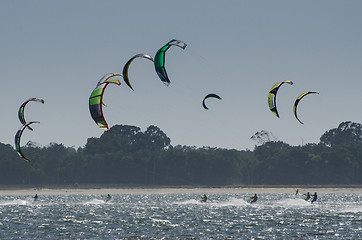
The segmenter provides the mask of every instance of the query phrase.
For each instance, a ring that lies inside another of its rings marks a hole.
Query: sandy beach
[[[294,194],[297,188],[300,193],[310,192],[327,193],[358,193],[362,194],[362,187],[345,187],[341,188],[337,187],[250,187],[239,187],[231,188],[227,188],[83,188],[72,189],[50,188],[39,188],[17,189],[6,189],[0,190],[0,196],[13,195],[33,195],[36,193],[39,195],[67,195],[82,194],[87,195],[122,194],[167,194],[186,193],[184,194],[193,193],[197,194],[228,193],[236,194],[239,193],[256,193],[260,194],[267,193],[289,193]]]

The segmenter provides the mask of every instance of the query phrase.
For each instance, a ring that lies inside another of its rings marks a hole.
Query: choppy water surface
[[[362,196],[357,194],[319,194],[318,202],[311,204],[291,194],[260,194],[257,204],[250,204],[249,199],[252,194],[210,194],[208,203],[200,203],[202,194],[125,194],[113,195],[111,201],[105,202],[106,195],[59,195],[39,196],[38,201],[33,201],[31,196],[0,196],[0,239],[211,239],[358,239],[362,239]]]

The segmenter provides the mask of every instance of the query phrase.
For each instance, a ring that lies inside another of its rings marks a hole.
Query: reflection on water
[[[258,194],[258,201],[254,204],[250,204],[250,194],[209,194],[207,203],[201,202],[202,193],[198,194],[125,194],[113,195],[111,200],[107,202],[104,195],[70,195],[40,196],[36,202],[29,196],[6,196],[0,197],[0,239],[105,239],[130,238],[135,239],[188,238],[205,239],[209,238],[220,239],[296,239],[362,239],[362,211],[361,196],[357,194],[319,194],[317,202],[312,204],[292,194]]]

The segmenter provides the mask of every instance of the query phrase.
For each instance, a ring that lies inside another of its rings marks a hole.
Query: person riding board
[[[201,202],[206,202],[207,201],[207,197],[205,193],[203,197],[202,196]]]
[[[108,194],[106,200],[105,201],[107,202],[111,200],[111,198],[110,194]]]
[[[251,197],[249,198],[253,200],[250,202],[251,204],[256,202],[258,198],[256,193],[253,197]]]
[[[38,195],[37,194],[33,197],[33,198],[35,202],[38,198]]]
[[[316,201],[317,199],[317,193],[316,192],[312,195],[313,197],[313,198],[311,202],[312,203]]]
[[[311,197],[309,192],[307,192],[306,196],[307,197],[303,200],[308,201],[310,198]]]

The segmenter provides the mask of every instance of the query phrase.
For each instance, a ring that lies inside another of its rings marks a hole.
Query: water
[[[0,239],[362,239],[362,195],[358,194],[327,193],[318,195],[318,201],[312,204],[290,194],[260,194],[257,204],[249,204],[249,198],[254,194],[209,194],[207,203],[199,202],[203,193],[198,194],[123,194],[113,195],[111,201],[105,202],[106,195],[39,195],[39,199],[35,201],[29,196],[0,196]]]

